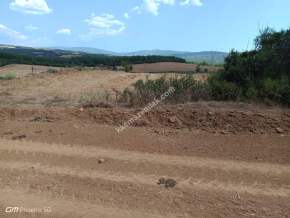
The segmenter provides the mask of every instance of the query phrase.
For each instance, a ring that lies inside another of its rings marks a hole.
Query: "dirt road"
[[[34,142],[21,142],[6,140],[0,140],[0,151],[1,159],[0,163],[1,179],[0,204],[2,209],[11,206],[21,206],[25,208],[40,208],[49,207],[52,211],[49,215],[55,217],[203,217],[251,217],[285,217],[290,211],[290,166],[277,164],[248,162],[206,158],[145,153],[87,146],[71,145],[49,144]],[[157,185],[158,180],[162,177],[175,179],[178,184],[173,188],[167,188]],[[2,216],[9,218],[9,214],[2,212]],[[37,215],[45,218],[45,213],[41,213]],[[22,213],[19,217],[28,216],[28,214]],[[102,164],[99,159],[103,159]]]
[[[189,129],[185,126],[147,126],[131,128],[119,134],[115,130],[115,125],[110,122],[106,124],[96,123],[95,117],[100,109],[85,109],[84,114],[76,116],[74,110],[47,109],[38,110],[33,109],[19,110],[7,109],[1,110],[0,147],[0,217],[63,217],[138,218],[201,217],[287,217],[290,213],[290,137],[287,127],[287,116],[282,116],[283,112],[269,113],[266,109],[262,115],[268,119],[275,117],[273,126],[265,129],[265,134],[249,132],[219,133],[222,124],[214,128],[218,133],[213,133],[210,128],[193,127]],[[35,208],[45,210],[37,213],[5,213],[7,207]],[[158,182],[160,178],[176,180],[177,184],[173,187],[166,187]],[[278,128],[274,124],[283,127],[284,133],[271,132],[272,128]],[[251,116],[250,112],[240,119],[240,125]],[[32,119],[45,114],[43,110],[49,115],[46,119]],[[227,116],[227,109],[223,108],[223,115]],[[259,127],[261,121],[257,120],[255,128]],[[110,113],[117,114],[116,110]],[[230,119],[226,119],[229,124]]]

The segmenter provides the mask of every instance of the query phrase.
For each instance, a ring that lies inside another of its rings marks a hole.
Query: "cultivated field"
[[[78,101],[84,97],[97,94],[100,100],[105,100],[106,93],[113,94],[124,89],[139,79],[158,78],[164,74],[129,73],[113,71],[99,71],[91,70],[79,71],[71,69],[54,73],[29,74],[10,80],[0,80],[0,217],[35,218],[80,218],[136,218],[255,217],[284,218],[290,215],[290,114],[288,109],[235,103],[202,102],[174,105],[159,105],[134,123],[132,127],[119,134],[115,128],[139,113],[142,108],[129,108],[116,105],[83,107]],[[34,213],[5,213],[7,207],[37,208],[47,210]]]
[[[178,63],[174,62],[159,62],[161,63],[143,64],[139,64],[133,65],[133,69],[132,71],[136,73],[150,73],[169,72],[179,72],[183,73],[188,72],[195,72],[197,68],[197,64]],[[201,70],[207,69],[209,73],[213,73],[216,72],[221,69],[220,67],[206,66],[201,66]]]

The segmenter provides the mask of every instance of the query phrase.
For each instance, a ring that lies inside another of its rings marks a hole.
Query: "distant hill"
[[[79,52],[69,51],[58,49],[38,48],[26,47],[22,46],[6,45],[1,45],[0,43],[0,52],[9,54],[14,55],[24,55],[31,56],[36,58],[38,57],[53,58],[71,56],[79,56],[86,53]]]
[[[187,61],[198,62],[202,62],[204,61],[211,64],[221,64],[223,63],[225,58],[228,54],[228,53],[216,51],[212,51],[192,52],[184,52],[180,51],[164,50],[145,50],[141,51],[133,52],[124,54],[129,56],[136,55],[154,55],[169,56],[173,56],[185,59]]]
[[[134,56],[116,55],[104,54],[104,50],[100,51],[101,53],[96,54],[86,53],[81,51],[77,51],[65,50],[57,48],[35,48],[19,46],[9,45],[0,45],[0,66],[4,66],[10,64],[28,64],[41,65],[61,67],[84,66],[90,67],[101,66],[108,66],[112,67],[121,66],[128,67],[128,65],[147,63],[168,62],[178,62],[183,63],[187,62],[184,59],[172,56]]]
[[[97,54],[114,55],[120,55],[117,53],[101,49],[94,48],[88,47],[51,47],[48,49],[53,49],[66,51],[75,52],[81,52],[91,54]]]
[[[127,57],[134,56],[164,56],[168,57],[170,56],[183,59],[189,62],[206,62],[210,64],[223,64],[224,60],[228,53],[216,51],[189,52],[178,51],[166,50],[143,50],[134,52],[122,53],[113,52],[105,50],[87,47],[63,47],[41,48],[35,48],[19,46],[9,45],[0,45],[0,52],[3,52],[16,55],[27,55],[35,57],[55,58],[64,57],[64,58],[85,56],[91,54],[98,55]]]
[[[59,49],[69,51],[79,52],[83,52],[93,54],[102,54],[120,56],[148,56],[152,55],[163,56],[172,56],[184,59],[187,61],[192,62],[204,62],[204,61],[210,64],[220,64],[224,63],[224,59],[229,54],[225,52],[213,51],[191,52],[176,51],[170,50],[142,50],[134,52],[120,53],[99,49],[87,47],[54,47],[54,49]]]

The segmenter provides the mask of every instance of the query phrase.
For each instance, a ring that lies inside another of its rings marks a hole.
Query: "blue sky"
[[[0,44],[12,44],[41,47],[59,46],[76,47],[92,47],[115,51],[131,51],[149,49],[164,49],[186,51],[200,51],[209,50],[228,51],[233,48],[240,50],[244,50],[253,46],[253,40],[261,28],[269,26],[278,30],[290,27],[290,0],[284,0],[81,0],[0,0]]]

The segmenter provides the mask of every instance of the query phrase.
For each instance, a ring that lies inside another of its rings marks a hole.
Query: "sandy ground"
[[[13,94],[7,99],[1,95],[0,120],[0,217],[35,218],[147,218],[256,217],[287,218],[290,212],[290,109],[231,103],[203,102],[179,105],[160,105],[137,121],[133,126],[119,133],[115,130],[118,126],[140,112],[141,108],[103,107],[93,107],[83,108],[79,106],[47,106],[41,99],[45,96],[77,94],[97,88],[104,90],[121,89],[139,77],[133,74],[110,72],[101,72],[64,72],[54,75],[41,74],[9,81],[1,81],[1,91]],[[19,102],[30,93],[36,100],[36,104],[26,104]],[[161,178],[174,180],[176,184],[169,187],[158,183]],[[10,213],[12,207],[19,212]]]

